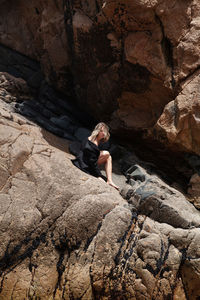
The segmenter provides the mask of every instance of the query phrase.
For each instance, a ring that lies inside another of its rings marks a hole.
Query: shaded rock
[[[145,180],[145,175],[140,167],[136,165],[133,166],[126,171],[126,176],[128,179],[129,180],[134,179],[132,180],[137,181],[144,182]]]
[[[22,79],[26,81],[28,83],[29,87],[36,88],[38,89],[40,87],[41,83],[44,79],[44,78],[40,69],[40,66],[38,62],[22,54],[21,54],[14,50],[8,48],[2,45],[0,45],[0,71],[6,73],[4,72],[9,73],[5,76],[9,82],[9,88],[14,85],[16,91],[16,86],[18,89],[18,95],[19,93],[19,87],[20,89],[20,95],[22,96],[27,90]],[[11,77],[13,76],[17,78],[15,78]]]
[[[164,222],[169,224],[175,227],[187,228],[195,226],[200,227],[200,218],[199,214],[189,202],[185,198],[182,194],[175,189],[171,188],[162,181],[158,176],[148,174],[143,168],[135,166],[127,170],[128,183],[130,184],[130,188],[126,187],[122,194],[140,213],[147,215],[153,219],[160,222]]]
[[[54,123],[56,125],[62,129],[66,130],[69,133],[73,135],[77,128],[77,124],[74,123],[68,116],[65,115],[60,117],[54,118],[56,117],[54,117],[49,120]]]
[[[191,75],[199,66],[199,50],[197,46],[199,41],[198,26],[198,16],[199,6],[196,1],[172,4],[172,1],[166,2],[155,1],[151,3],[143,1],[123,1],[119,3],[99,2],[96,7],[93,1],[86,6],[80,1],[66,3],[67,31],[71,39],[72,51],[74,58],[75,89],[81,104],[87,105],[92,113],[100,119],[103,113],[110,120],[111,127],[117,131],[123,129],[131,132],[150,128],[157,122],[166,104],[171,101],[178,92],[177,86],[182,91],[181,81]],[[113,76],[108,76],[109,72]],[[191,44],[194,38],[195,42]],[[95,97],[95,106],[93,100]]]
[[[85,128],[78,128],[75,133],[76,140],[77,139],[80,141],[82,141],[90,136],[91,132],[91,131]]]
[[[1,96],[2,100],[9,102],[17,101],[21,101],[26,100],[31,98],[31,93],[30,89],[27,84],[26,81],[21,78],[17,78],[5,72],[0,72],[0,84]]]
[[[6,2],[1,4],[1,21],[0,30],[5,33],[1,35],[0,42],[4,45],[40,62],[46,76],[46,79],[59,89],[65,91],[67,85],[69,90],[70,88],[69,81],[71,81],[70,73],[68,68],[70,63],[69,55],[67,50],[68,46],[67,37],[65,31],[63,6],[61,1],[53,2],[53,3],[38,1],[33,4],[26,2],[24,4],[22,0],[17,6],[13,5],[7,5]],[[23,66],[18,60],[17,64],[21,69],[25,69],[29,66]],[[37,78],[32,77],[31,80],[35,87]]]
[[[9,103],[16,102],[20,102],[26,100],[30,101],[29,100],[33,98],[33,94],[29,87],[27,83],[24,79],[15,77],[5,72],[0,72],[0,99],[5,102]]]

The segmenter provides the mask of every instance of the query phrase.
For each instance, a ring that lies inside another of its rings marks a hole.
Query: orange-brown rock
[[[160,139],[164,139],[165,143],[169,143],[170,145],[175,146],[179,149],[183,151],[194,153],[200,155],[200,91],[199,87],[200,83],[200,71],[197,71],[184,82],[181,86],[182,90],[176,98],[176,99],[170,102],[165,108],[155,127],[156,130]]]
[[[162,131],[169,131],[169,128],[164,129],[163,123],[169,106],[167,106],[163,115],[161,115],[166,105],[171,102],[181,98],[183,93],[189,100],[191,91],[198,94],[197,84],[192,84],[190,91],[186,87],[187,83],[194,80],[193,74],[197,74],[200,62],[200,52],[199,16],[200,6],[198,0],[177,1],[171,0],[167,1],[163,0],[147,1],[148,0],[94,1],[71,0],[62,2],[61,0],[52,2],[38,0],[33,3],[20,1],[16,3],[2,1],[0,14],[2,22],[0,26],[1,33],[0,42],[5,45],[39,61],[49,82],[65,93],[73,85],[79,104],[90,111],[98,120],[103,118],[109,122],[112,129],[117,131],[142,132],[154,128],[154,132],[158,136],[156,123],[163,127]],[[190,132],[181,127],[184,124],[179,122],[179,138],[173,138],[176,133],[166,134],[168,142],[180,150],[198,153],[197,121],[184,121],[193,122],[192,137],[195,145],[191,147],[191,139]],[[193,110],[187,102],[187,111]],[[174,110],[174,119],[179,118]],[[184,118],[190,119],[189,115]],[[181,129],[184,133],[180,134]]]
[[[16,78],[7,73],[0,73],[0,275],[0,296],[1,300],[14,299],[105,299],[131,299],[135,300],[158,299],[198,299],[200,295],[200,216],[199,211],[185,198],[184,194],[169,186],[155,174],[150,174],[141,167],[134,165],[129,175],[130,182],[122,192],[123,197],[113,188],[74,167],[71,162],[72,155],[68,154],[68,142],[48,133],[30,121],[16,113],[10,102],[32,97],[27,83],[32,75],[29,69],[33,66],[29,60],[23,60],[23,71],[28,68],[27,82],[20,77]],[[1,1],[0,43],[39,61],[49,82],[66,93],[69,66],[73,74],[74,88],[80,104],[88,107],[95,117],[108,119],[113,129],[133,132],[149,129],[150,133],[155,132],[158,139],[174,148],[199,155],[199,113],[199,17],[200,7],[197,0],[173,1],[160,0],[82,1],[65,1],[65,11],[61,1],[39,1],[32,2]],[[191,179],[188,192],[198,198],[194,204],[199,209],[199,176],[197,171]],[[34,64],[34,77],[39,73]],[[13,67],[6,62],[1,67]],[[16,73],[20,65],[14,64]],[[72,56],[69,60],[68,45]]]
[[[123,129],[131,131],[139,131],[151,128],[156,124],[166,104],[175,99],[181,92],[185,93],[183,81],[192,79],[192,75],[199,66],[199,60],[200,54],[198,46],[200,42],[198,13],[200,9],[198,1],[141,1],[92,1],[86,6],[83,1],[70,1],[66,6],[71,13],[67,15],[69,24],[66,31],[71,34],[73,42],[72,50],[74,57],[73,72],[75,80],[75,88],[81,104],[87,104],[94,115],[101,119],[103,114],[110,122],[111,127],[116,130]],[[180,140],[180,148],[191,151],[191,146],[185,147],[184,143],[189,143],[190,138],[186,132],[183,144]],[[194,93],[198,92],[197,86],[193,85]],[[192,92],[187,90],[186,98]]]

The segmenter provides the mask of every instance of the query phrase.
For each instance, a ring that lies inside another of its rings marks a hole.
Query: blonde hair
[[[97,124],[92,132],[90,136],[90,140],[93,142],[94,142],[99,133],[103,126],[103,128],[105,134],[105,138],[104,136],[103,142],[107,142],[108,141],[110,137],[109,128],[105,123],[101,122]]]

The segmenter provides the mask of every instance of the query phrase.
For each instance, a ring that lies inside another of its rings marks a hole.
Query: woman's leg
[[[110,155],[110,153],[109,152],[104,150],[105,151],[100,151],[100,154],[97,162],[99,166],[100,165],[105,164],[107,160]]]
[[[98,165],[105,164],[105,170],[107,178],[107,183],[112,186],[116,188],[117,189],[119,189],[119,187],[118,187],[113,183],[112,178],[112,158],[109,152],[107,151],[101,151],[100,154],[98,161]]]

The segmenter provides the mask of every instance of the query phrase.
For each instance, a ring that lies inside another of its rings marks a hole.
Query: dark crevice
[[[40,13],[37,7],[35,9],[36,14],[39,15]]]
[[[12,266],[17,262],[22,262],[25,258],[30,257],[31,257],[34,250],[37,249],[41,242],[44,243],[45,243],[46,239],[46,233],[43,233],[39,236],[37,236],[33,239],[31,239],[31,234],[24,239],[21,243],[17,245],[12,249],[10,253],[9,254],[9,250],[10,244],[8,244],[6,251],[3,258],[0,261],[0,273],[1,273]],[[32,240],[32,245],[27,248],[23,253],[19,255],[19,253],[22,247],[28,245]]]
[[[72,252],[80,248],[81,241],[76,241],[73,245],[72,243],[70,239],[70,237],[69,239],[65,233],[59,240],[58,243],[54,240],[54,236],[52,231],[51,236],[51,241],[56,250],[59,254],[59,258],[56,266],[57,268],[58,278],[53,294],[55,300],[55,298],[56,292],[59,287],[60,291],[62,289],[61,284],[61,279],[66,267],[65,266],[64,261],[66,255],[69,260],[69,258]],[[66,281],[65,284],[66,286]]]
[[[97,296],[98,298],[100,294],[98,292],[98,296],[97,294],[93,284],[94,280],[93,279],[92,268],[92,264],[94,259],[95,251],[94,249],[92,256],[92,259],[91,264],[89,268],[89,273],[90,279],[92,290],[93,295],[96,300]],[[99,231],[102,225],[102,223],[105,218],[107,214],[109,214],[110,211],[108,212],[107,213],[103,215],[103,219],[102,220],[98,225],[96,233],[93,235],[88,239],[84,248],[84,251],[88,251],[87,250],[92,241]],[[96,243],[94,248],[95,249],[96,245]],[[104,294],[104,292],[101,293]],[[103,289],[104,291],[104,288]]]
[[[137,240],[137,236],[132,232],[133,230],[132,226],[134,226],[134,228],[137,221],[137,214],[133,211],[131,220],[128,228],[125,232],[121,239],[117,241],[121,243],[118,252],[115,257],[114,259],[115,265],[111,270],[108,276],[107,277],[109,281],[109,292],[111,299],[118,299],[117,297],[121,296],[123,295],[123,291],[125,291],[125,284],[122,283],[124,282],[120,282],[122,285],[123,289],[120,293],[117,289],[118,284],[118,280],[122,277],[123,271],[128,272],[129,268],[128,263],[129,258],[132,256],[133,252],[133,248],[135,247]],[[143,227],[141,225],[140,229],[140,233]],[[110,282],[114,283],[114,285],[112,283],[112,286],[110,286]],[[103,295],[103,291],[101,291],[102,297]],[[124,244],[127,242],[127,245]],[[125,249],[122,248],[125,246]]]
[[[164,245],[162,239],[161,242],[161,251],[160,258],[157,260],[156,265],[157,267],[155,271],[148,263],[146,266],[147,270],[155,277],[159,274],[159,278],[163,278],[163,275],[165,271],[170,271],[170,269],[169,267],[165,267],[165,263],[168,258],[169,252],[170,242],[168,237],[168,245],[165,254],[164,253]],[[157,298],[155,295],[155,299]],[[170,296],[172,295],[170,294],[169,294]],[[171,299],[170,297],[169,299]]]
[[[58,275],[58,277],[55,289],[53,295],[54,299],[55,298],[56,292],[59,287],[60,291],[62,289],[61,285],[61,281],[62,275],[65,270],[65,265],[63,263],[64,258],[65,254],[65,253],[64,249],[63,251],[61,251],[59,255],[59,259],[56,266]]]
[[[182,258],[181,263],[179,267],[179,269],[177,273],[177,277],[179,276],[181,278],[184,291],[186,299],[187,300],[189,300],[189,296],[187,292],[186,286],[185,286],[181,270],[187,258],[187,253],[189,245],[188,247],[181,249],[180,251],[182,255]]]
[[[84,248],[85,253],[92,242],[95,237],[95,235],[96,237],[98,233],[102,226],[103,221],[107,215],[108,214],[111,212],[109,210],[108,212],[104,214],[102,219],[100,223],[98,224],[96,232],[90,237],[88,238]]]
[[[157,14],[155,14],[155,18],[157,22],[160,26],[163,38],[162,37],[161,45],[162,49],[165,59],[167,66],[169,66],[171,69],[171,84],[172,88],[174,88],[176,84],[176,82],[174,78],[174,69],[173,52],[173,46],[171,42],[165,34],[164,27],[160,18]]]
[[[117,241],[119,242],[117,243],[121,242],[120,247],[117,254],[114,259],[114,260],[116,267],[119,263],[119,258],[121,255],[123,246],[124,246],[127,236],[129,233],[132,226],[137,220],[137,215],[134,211],[134,213],[132,213],[132,216],[130,224],[128,228],[125,232],[121,239]],[[130,240],[135,237],[134,236],[132,233],[129,238],[128,243],[130,243]],[[126,261],[130,256],[131,255],[126,255]]]
[[[100,7],[97,0],[95,0],[96,7],[97,15],[100,11]]]
[[[65,279],[63,287],[62,298],[63,299],[65,299],[65,293],[67,281],[66,277]]]
[[[54,0],[55,5],[57,9],[59,9],[59,5],[57,0]]]

